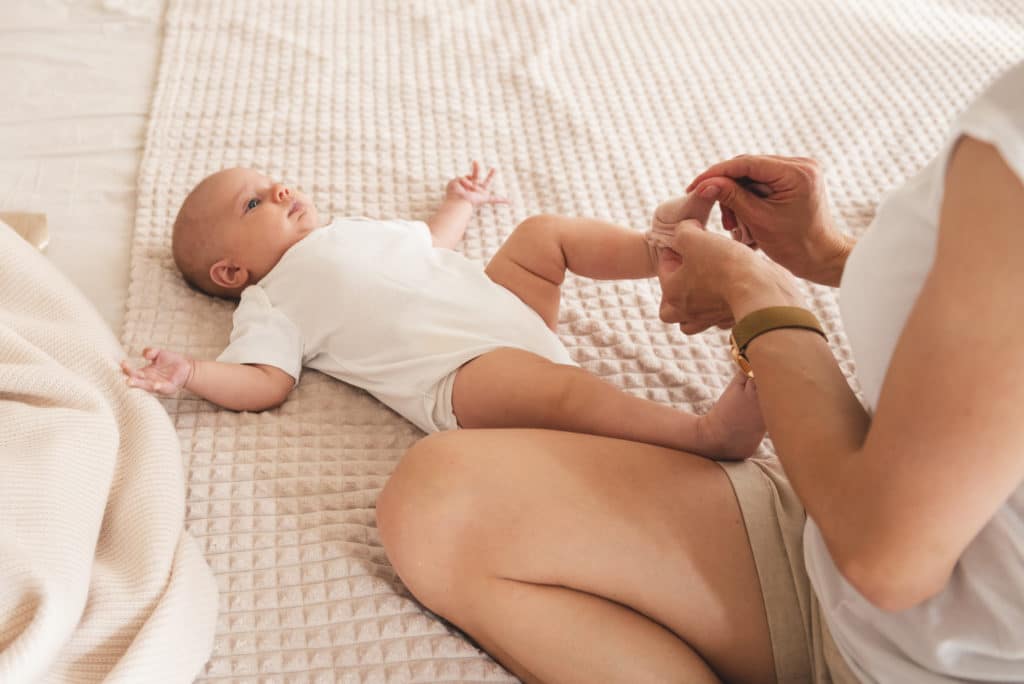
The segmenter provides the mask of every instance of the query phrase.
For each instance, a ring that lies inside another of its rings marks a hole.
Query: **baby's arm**
[[[426,222],[432,235],[434,247],[454,248],[462,238],[475,208],[482,204],[498,204],[507,203],[506,199],[491,195],[489,186],[495,174],[495,170],[491,168],[482,182],[479,178],[479,162],[473,161],[472,173],[452,179],[446,187],[445,198],[440,206]]]
[[[238,411],[260,411],[278,406],[285,400],[295,383],[289,374],[273,366],[257,364],[239,364],[197,360],[175,352],[147,347],[142,355],[150,364],[140,369],[134,369],[124,360],[121,365],[130,385],[169,396],[183,388],[219,406]]]

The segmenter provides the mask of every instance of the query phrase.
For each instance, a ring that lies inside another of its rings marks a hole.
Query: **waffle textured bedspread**
[[[145,345],[158,345],[213,359],[229,339],[232,306],[189,291],[175,270],[169,250],[171,221],[186,192],[203,176],[227,165],[250,165],[309,191],[323,215],[425,218],[441,198],[445,180],[467,171],[473,158],[500,168],[495,186],[512,204],[478,212],[461,248],[469,258],[487,260],[522,218],[541,212],[594,216],[644,230],[653,209],[709,164],[744,152],[812,156],[823,162],[836,221],[853,234],[865,229],[882,194],[914,173],[936,151],[949,120],[998,72],[1024,56],[1024,15],[1017,0],[823,2],[819,0],[688,2],[673,0],[515,2],[511,1],[170,0],[163,54],[141,174],[124,345],[136,357]],[[221,601],[214,652],[202,676],[208,681],[324,681],[373,682],[509,681],[508,673],[414,603],[390,568],[375,530],[374,499],[405,448],[421,434],[363,392],[309,371],[283,407],[260,414],[232,414],[189,395],[165,401],[183,447],[187,481],[187,523],[217,578]],[[596,282],[570,277],[565,284],[559,334],[579,364],[627,391],[696,411],[706,411],[734,372],[722,332],[688,338],[659,321],[657,281]],[[832,290],[807,290],[846,374],[854,372]]]

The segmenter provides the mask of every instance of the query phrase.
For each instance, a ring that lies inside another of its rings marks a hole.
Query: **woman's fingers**
[[[742,155],[732,159],[714,164],[696,177],[687,188],[687,192],[691,192],[704,181],[715,176],[723,176],[734,179],[747,178],[752,181],[770,188],[783,177],[787,170],[787,162],[770,157],[762,156]]]
[[[773,189],[769,185],[755,181],[748,177],[745,177],[737,179],[738,183],[747,190],[762,198],[766,198],[772,194],[773,194]]]

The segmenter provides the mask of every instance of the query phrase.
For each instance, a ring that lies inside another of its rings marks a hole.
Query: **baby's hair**
[[[175,263],[189,287],[202,293],[230,300],[238,300],[238,293],[219,286],[211,279],[209,271],[220,255],[216,226],[210,224],[210,219],[202,214],[203,202],[202,191],[206,183],[215,173],[205,178],[191,190],[183,202],[174,221],[172,235],[172,255]]]

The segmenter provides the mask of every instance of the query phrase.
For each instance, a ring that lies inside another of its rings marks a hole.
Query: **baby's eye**
[[[246,205],[246,211],[252,210],[259,204],[260,200],[257,198],[251,198]]]

